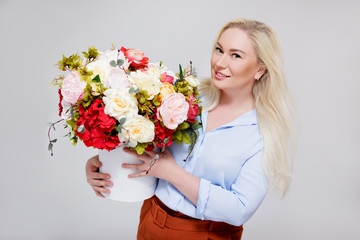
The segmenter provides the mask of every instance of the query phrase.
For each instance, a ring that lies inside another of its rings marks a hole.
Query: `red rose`
[[[102,100],[96,99],[90,106],[87,110],[82,106],[79,106],[79,118],[76,124],[78,128],[76,131],[77,136],[82,140],[87,147],[91,146],[98,149],[105,149],[109,151],[113,149],[118,146],[120,142],[116,131],[112,131],[116,122],[114,118],[112,118],[104,113],[104,105]],[[81,133],[78,132],[79,126],[82,125],[85,127],[84,131]]]
[[[187,117],[188,117],[187,121],[192,123],[196,122],[195,121],[196,116],[199,114],[199,107],[197,103],[196,104],[196,99],[192,93],[187,100],[189,104],[189,109]]]
[[[59,88],[58,92],[60,100],[59,101],[59,105],[58,103],[59,109],[59,116],[61,116],[63,109],[62,103],[63,97],[62,92],[61,94],[61,89]]]
[[[128,60],[130,64],[130,66],[135,68],[136,70],[146,68],[148,65],[148,58],[144,56],[144,54],[141,50],[133,49],[134,48],[127,49],[123,47],[121,49],[125,56]]]

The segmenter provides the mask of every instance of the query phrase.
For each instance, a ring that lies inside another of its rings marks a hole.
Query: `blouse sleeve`
[[[261,161],[262,155],[260,150],[246,160],[241,169],[235,182],[231,186],[229,190],[217,185],[212,184],[211,182],[201,177],[197,205],[197,214],[200,219],[207,220],[219,221],[228,223],[232,225],[239,226],[246,222],[255,212],[267,194],[267,181],[263,171]]]

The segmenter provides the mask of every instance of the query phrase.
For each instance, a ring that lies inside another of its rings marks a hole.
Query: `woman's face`
[[[223,32],[215,46],[215,48],[211,60],[211,71],[213,83],[218,89],[225,91],[239,91],[245,93],[252,93],[253,86],[255,82],[255,79],[259,79],[265,70],[258,64],[256,53],[249,37],[243,30],[236,28],[230,28]]]

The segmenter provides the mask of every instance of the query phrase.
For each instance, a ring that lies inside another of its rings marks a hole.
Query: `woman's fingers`
[[[102,193],[100,192],[107,193],[109,194],[111,192],[110,189],[109,189],[102,187],[93,186],[92,188],[95,190],[96,193],[96,191]]]
[[[133,178],[145,176],[147,175],[146,171],[142,171],[137,173],[131,174],[128,175],[129,178]]]
[[[87,178],[98,179],[109,179],[112,177],[109,174],[97,172],[91,172],[87,173]]]
[[[99,192],[94,189],[95,194],[100,197],[104,198],[106,197]]]
[[[109,187],[113,186],[113,183],[111,181],[99,180],[92,179],[88,179],[88,181],[87,181],[89,185],[94,186],[104,187],[103,186]]]

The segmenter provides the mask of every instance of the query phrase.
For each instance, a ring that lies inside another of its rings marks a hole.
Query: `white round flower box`
[[[135,157],[123,151],[123,147],[119,147],[109,152],[110,151],[105,150],[99,150],[99,158],[102,163],[102,165],[99,170],[103,173],[111,174],[111,181],[113,182],[113,186],[109,188],[111,192],[110,194],[101,193],[107,198],[118,201],[127,202],[131,202],[142,201],[149,198],[153,196],[157,185],[158,179],[151,176],[147,176],[135,178],[128,178],[128,175],[136,172],[136,170],[130,169],[126,169],[121,166],[124,163],[142,163],[142,161]]]

